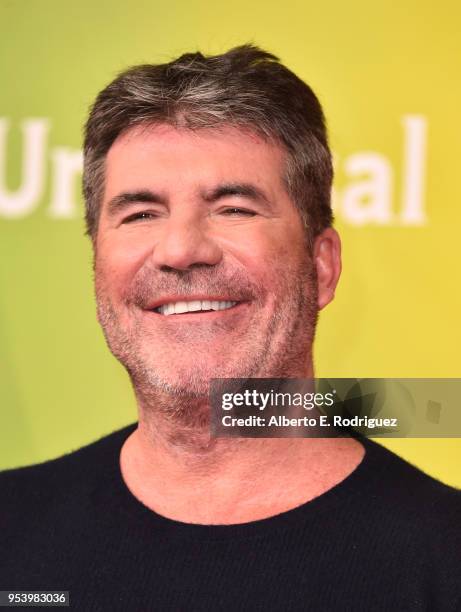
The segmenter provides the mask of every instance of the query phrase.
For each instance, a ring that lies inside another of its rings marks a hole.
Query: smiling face
[[[242,377],[292,377],[309,375],[311,349],[319,300],[315,258],[308,255],[305,232],[299,215],[283,184],[284,154],[281,148],[254,135],[231,127],[194,131],[164,126],[132,128],[116,140],[107,156],[104,194],[95,246],[95,273],[98,316],[112,352],[127,368],[136,387],[151,387],[178,394],[206,395],[211,378]]]

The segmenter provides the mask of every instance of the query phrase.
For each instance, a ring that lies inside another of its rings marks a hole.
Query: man
[[[332,226],[330,199],[332,168],[322,110],[312,90],[267,52],[246,45],[214,58],[190,53],[166,65],[142,66],[126,71],[98,95],[86,126],[84,184],[88,232],[93,244],[98,317],[110,349],[130,373],[139,409],[139,422],[56,461],[3,473],[0,480],[3,499],[1,589],[70,590],[71,607],[81,610],[456,610],[461,600],[460,492],[437,482],[378,445],[357,437],[321,439],[213,439],[210,435],[209,387],[211,378],[313,378],[312,346],[318,311],[332,300],[340,273],[340,240]]]

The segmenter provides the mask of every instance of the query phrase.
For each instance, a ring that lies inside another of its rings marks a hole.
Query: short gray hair
[[[105,161],[107,153],[118,136],[134,126],[166,124],[193,130],[227,125],[250,130],[282,146],[287,153],[284,179],[288,193],[299,210],[310,242],[321,231],[332,224],[331,189],[333,173],[324,115],[320,103],[310,87],[279,62],[277,57],[253,45],[243,45],[216,56],[205,56],[200,53],[188,53],[166,64],[135,66],[123,72],[99,93],[93,105],[85,128],[83,188],[86,205],[86,218],[87,232],[94,240],[97,230],[104,185]]]

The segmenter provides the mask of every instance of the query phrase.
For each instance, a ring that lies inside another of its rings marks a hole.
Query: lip
[[[238,302],[233,308],[245,302],[234,297],[222,295],[213,295],[195,294],[193,295],[171,295],[159,298],[144,309],[150,311],[152,311],[161,306],[171,303],[183,301],[189,302],[190,301],[227,301]],[[222,311],[214,311],[218,313]],[[159,312],[154,314],[160,314]],[[168,316],[174,316],[173,314]]]
[[[160,318],[164,321],[182,321],[184,322],[193,321],[197,322],[201,318],[211,319],[231,316],[239,313],[250,305],[248,301],[238,301],[235,305],[227,309],[221,310],[194,311],[183,313],[164,315],[154,310],[155,306],[145,309],[147,315]],[[195,300],[226,301],[236,301],[228,298],[218,297],[211,298],[208,296],[204,297],[196,297]],[[181,299],[169,298],[168,301],[157,301],[158,306],[172,302],[185,300],[183,295]],[[186,301],[195,299],[191,297]]]

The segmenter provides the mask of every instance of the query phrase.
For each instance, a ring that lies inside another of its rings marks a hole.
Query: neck
[[[139,425],[123,445],[120,460],[123,478],[134,496],[150,509],[166,517],[186,523],[215,524],[243,523],[266,518],[294,508],[322,494],[348,476],[358,466],[365,451],[358,442],[350,438],[279,438],[275,439],[229,438],[214,438],[210,436],[209,419],[210,409],[205,398],[185,401],[157,392],[151,396],[137,389]],[[303,373],[303,377],[313,377],[311,368]]]

